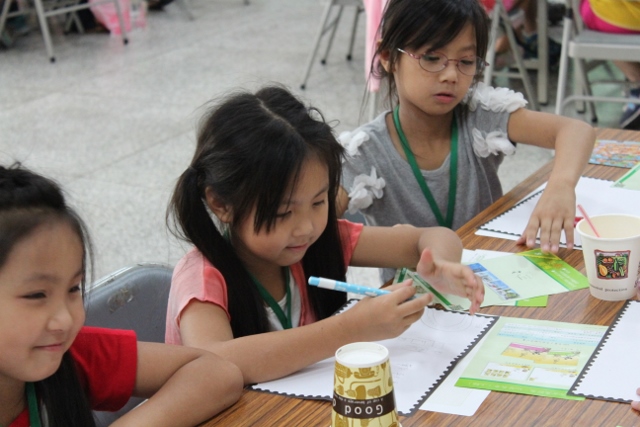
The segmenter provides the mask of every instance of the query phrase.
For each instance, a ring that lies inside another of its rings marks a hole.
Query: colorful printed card
[[[455,386],[576,400],[582,400],[582,397],[570,396],[567,393],[599,344],[601,339],[607,330],[607,326],[590,325],[505,317],[501,317],[490,330],[478,351],[458,380]]]
[[[633,168],[640,160],[640,142],[634,141],[597,140],[591,157],[589,163],[626,168]]]
[[[485,250],[480,249],[474,250],[463,249],[462,259],[461,262],[465,264],[471,264],[480,262],[486,259],[495,258],[502,256],[510,255],[513,253],[508,252]],[[512,305],[526,307],[546,307],[548,303],[548,296],[542,296],[518,300],[512,303],[508,302],[502,305]]]
[[[544,297],[553,294],[588,288],[588,282],[585,276],[555,255],[550,253],[543,253],[540,249],[536,249],[516,254],[512,254],[501,257],[486,259],[469,265],[476,274],[481,277],[485,286],[485,298],[482,307],[494,305],[516,305],[520,302],[527,306],[543,306],[547,304]],[[418,289],[418,293],[433,293],[435,302],[450,310],[468,310],[471,302],[465,298],[453,295],[443,294],[434,289],[429,283],[415,273],[407,269],[401,269],[396,275],[395,282],[399,282],[409,277],[414,278],[414,284]]]

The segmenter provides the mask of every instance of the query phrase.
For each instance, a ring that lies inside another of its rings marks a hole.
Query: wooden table
[[[491,392],[474,416],[468,417],[421,411],[410,417],[401,417],[402,427],[427,426],[588,426],[627,427],[640,425],[640,415],[626,404],[596,400],[573,401],[507,393]],[[217,426],[262,426],[266,427],[283,426],[299,427],[316,426],[328,427],[331,423],[331,407],[329,402],[297,399],[247,390],[238,403],[203,425],[208,427]],[[506,316],[590,324],[609,325],[624,302],[604,302],[591,297],[588,289],[550,296],[548,306],[544,308],[506,307],[489,307],[481,309],[483,313]],[[552,167],[550,162],[460,229],[458,233],[467,249],[482,249],[518,252],[526,249],[513,241],[474,235],[477,227],[506,210],[547,180]],[[613,180],[623,175],[627,169],[589,165],[583,175]],[[597,136],[601,139],[632,140],[640,141],[640,133],[613,129],[600,129]],[[561,249],[560,256],[573,266],[584,272],[582,251]]]

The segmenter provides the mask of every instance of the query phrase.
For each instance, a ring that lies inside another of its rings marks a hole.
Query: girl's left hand
[[[558,253],[562,231],[564,230],[568,249],[573,249],[574,241],[574,226],[576,203],[575,190],[569,186],[552,186],[548,185],[537,204],[523,233],[516,243],[520,245],[526,244],[527,247],[532,248],[536,246],[536,239],[539,230],[540,248],[545,252]]]
[[[484,286],[481,279],[475,275],[469,267],[462,264],[446,261],[436,261],[431,250],[427,248],[422,253],[416,268],[417,273],[430,283],[435,289],[443,293],[456,295],[466,297],[471,301],[470,314],[477,312],[484,298]]]

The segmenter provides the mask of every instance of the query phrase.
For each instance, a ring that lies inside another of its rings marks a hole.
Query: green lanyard
[[[27,381],[26,386],[26,390],[28,405],[29,415],[30,427],[41,427],[41,423],[39,413],[38,404],[36,396],[35,387],[33,383]]]
[[[412,169],[414,175],[440,226],[444,226],[450,228],[452,227],[457,186],[458,140],[458,133],[455,115],[452,122],[451,139],[450,151],[451,149],[450,168],[449,193],[446,221],[444,218],[431,192],[430,191],[413,154],[401,126],[399,116],[399,105],[394,110],[393,114],[394,124],[402,145],[406,158]]]
[[[288,315],[284,313],[280,306],[269,293],[254,276],[250,272],[249,274],[263,299],[273,311],[282,325],[283,329],[291,329],[292,327],[291,319],[292,315],[291,313],[292,309],[290,283],[290,273],[289,268],[284,268],[286,299],[286,303]]]

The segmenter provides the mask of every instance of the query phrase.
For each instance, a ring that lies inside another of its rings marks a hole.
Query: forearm
[[[594,129],[589,125],[583,122],[575,121],[571,125],[563,128],[557,135],[555,146],[555,157],[554,166],[547,185],[556,186],[568,186],[575,187],[592,153],[596,137]]]
[[[243,374],[245,384],[250,384],[272,380],[286,376],[312,364],[333,356],[336,350],[343,345],[358,340],[346,323],[343,315],[337,315],[308,325],[287,330],[247,336],[213,344],[206,349],[231,361],[240,368]],[[258,351],[260,356],[256,357]]]
[[[431,248],[435,260],[444,260],[454,262],[460,262],[463,248],[461,241],[455,232],[447,228],[441,227],[432,227],[425,230],[420,237],[418,244],[418,259],[425,248]]]
[[[243,388],[242,375],[238,367],[227,361],[213,355],[203,355],[179,368],[159,390],[144,403],[121,418],[111,426],[115,427],[136,426],[151,426],[155,427],[172,426],[191,426],[196,425],[210,418],[233,404],[239,399]]]

